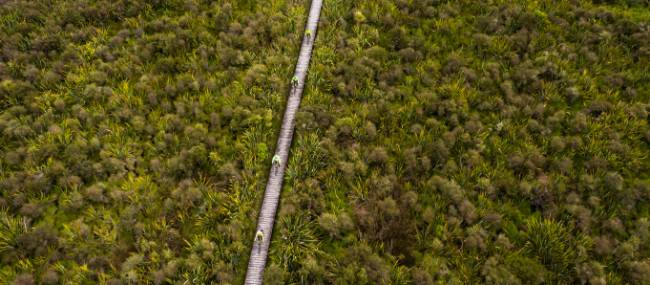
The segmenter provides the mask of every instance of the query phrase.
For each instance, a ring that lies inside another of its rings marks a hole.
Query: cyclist
[[[291,80],[291,83],[294,88],[297,87],[297,86],[299,82],[299,80],[297,76],[293,76]]]
[[[258,230],[255,235],[255,242],[258,246],[258,254],[261,250],[264,236],[264,234],[262,230]]]
[[[275,154],[272,159],[272,165],[274,168],[276,174],[281,163],[281,159],[279,155],[277,154]]]

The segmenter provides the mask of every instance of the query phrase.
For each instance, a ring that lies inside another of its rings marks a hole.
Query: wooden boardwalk
[[[312,0],[311,6],[299,56],[294,75],[297,80],[297,84],[293,84],[289,95],[279,136],[275,153],[282,159],[279,165],[272,165],[266,187],[263,202],[258,220],[257,231],[263,231],[263,237],[261,241],[254,241],[251,252],[245,280],[245,284],[262,284],[263,280],[263,275],[266,263],[273,227],[282,187],[283,179],[287,163],[294,130],[295,121],[295,116],[299,106],[310,61],[320,15],[322,4],[322,0]]]

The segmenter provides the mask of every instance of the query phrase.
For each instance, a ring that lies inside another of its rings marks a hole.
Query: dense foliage
[[[650,39],[650,9],[644,0],[610,1],[492,0],[488,1],[392,0],[356,1],[326,0],[297,126],[265,279],[268,284],[643,284],[650,280]],[[258,211],[307,12],[309,1],[199,0],[56,0],[0,0],[0,284],[166,284],[242,284]]]
[[[309,88],[302,105],[285,192],[275,232],[271,265],[267,270],[269,284],[297,283],[306,284],[646,284],[650,281],[650,130],[648,123],[650,95],[650,9],[642,3],[603,5],[574,1],[377,1],[327,1],[310,71]]]
[[[196,284],[211,282],[236,283],[243,275],[255,225],[256,214],[282,113],[286,94],[300,40],[300,23],[304,21],[308,3],[288,1],[134,1],[1,1],[0,14],[0,283],[33,284],[106,284],[185,282]]]

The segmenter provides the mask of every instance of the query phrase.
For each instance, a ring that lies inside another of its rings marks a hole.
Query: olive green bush
[[[240,283],[244,273],[261,195],[282,112],[301,33],[299,24],[305,20],[307,3],[292,1],[85,1],[16,1],[0,3],[0,279],[2,284],[87,284]]]
[[[648,111],[650,107],[650,11],[643,1],[606,1],[602,3],[578,1],[334,1],[326,2],[305,96],[289,168],[290,174],[284,190],[279,218],[304,220],[304,226],[277,224],[270,262],[285,284],[646,284],[650,267],[650,176]],[[298,259],[286,259],[287,239],[295,231],[315,233],[320,243],[303,250]]]
[[[650,11],[646,0],[589,1],[477,1],[409,0],[325,1],[305,93],[301,105],[265,277],[267,284],[645,284],[650,278],[650,134]],[[309,5],[308,1],[192,0],[114,1],[100,0],[0,1],[0,284],[242,284],[258,212]]]

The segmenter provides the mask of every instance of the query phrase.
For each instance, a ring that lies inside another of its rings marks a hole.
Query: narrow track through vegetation
[[[275,154],[280,157],[280,163],[272,165],[266,187],[256,230],[264,233],[260,241],[255,240],[253,243],[246,275],[245,284],[262,284],[263,276],[273,227],[282,187],[283,178],[286,168],[295,125],[295,115],[299,107],[314,43],[322,5],[322,0],[312,0],[306,27],[299,56],[292,81],[292,86],[288,100],[279,136]],[[294,79],[298,79],[294,85]]]

